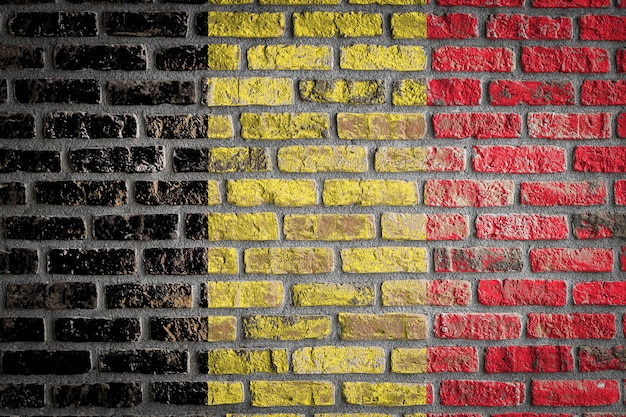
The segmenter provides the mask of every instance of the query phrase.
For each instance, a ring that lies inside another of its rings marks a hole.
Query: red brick
[[[480,304],[494,306],[513,306],[532,305],[555,306],[564,306],[566,302],[567,291],[565,282],[561,280],[512,279],[504,279],[502,280],[480,280],[478,284],[478,300]]]
[[[501,215],[496,215],[490,214],[478,216],[475,223],[476,231],[476,237],[480,239],[505,240],[556,240],[568,238],[568,225],[566,217],[562,215],[517,214]]]
[[[626,205],[626,180],[616,180],[614,186],[614,190],[615,204],[620,205]]]
[[[604,147],[596,146],[577,146],[574,152],[574,171],[591,172],[621,173],[626,171],[626,146],[608,146]]]
[[[626,105],[626,80],[585,80],[582,85],[581,94],[581,104],[594,106],[599,105],[614,105],[612,106]]]
[[[484,139],[499,138],[509,139],[519,138],[521,131],[522,123],[520,115],[516,113],[442,113],[432,115],[432,121],[435,138],[447,138],[462,139],[467,138]]]
[[[469,229],[467,216],[456,214],[427,214],[426,231],[426,240],[462,240],[468,237],[469,233]]]
[[[564,47],[548,47],[536,46],[534,47],[523,47],[521,60],[522,70],[529,73],[546,73],[550,72],[571,73],[605,73],[610,71],[609,56],[606,50],[602,48],[578,47],[580,48]]]
[[[524,3],[524,0],[437,0],[437,4],[440,6],[458,6],[481,7],[522,7]]]
[[[489,83],[489,91],[490,101],[492,105],[501,106],[514,106],[522,104],[533,105],[570,105],[574,104],[574,88],[572,82],[552,82],[530,81],[498,80]]]
[[[581,305],[626,305],[626,281],[595,281],[593,282],[584,282],[576,283],[572,291],[572,295],[574,304]]]
[[[469,413],[426,413],[426,417],[483,417],[481,414]]]
[[[440,15],[427,14],[427,39],[465,39],[478,37],[478,20],[475,15],[471,14],[452,13]]]
[[[520,316],[516,314],[463,313],[448,313],[444,314],[437,314],[434,329],[434,333],[435,337],[445,339],[493,340],[502,340],[519,338],[521,334],[521,323]]]
[[[517,174],[546,173],[551,173],[564,172],[566,163],[565,158],[565,148],[546,146],[473,146],[474,154],[472,161],[472,167],[475,172],[487,172]]]
[[[580,34],[580,40],[586,40],[622,41],[626,40],[626,16],[596,15],[584,15],[579,18]],[[604,1],[608,7],[610,5],[610,0],[596,0],[599,1]]]
[[[453,207],[496,207],[512,205],[514,193],[514,182],[509,180],[497,181],[463,180],[444,180],[430,179],[426,181],[424,189],[424,204],[428,206]]]
[[[604,181],[577,181],[575,182],[522,182],[520,188],[520,196],[521,204],[537,206],[576,206],[599,205],[605,204],[607,193]]]
[[[522,412],[520,413],[508,413],[496,414],[492,414],[491,417],[575,417],[571,414],[558,414],[542,413],[538,413]]]
[[[466,47],[442,47],[433,49],[432,56],[432,69],[438,71],[486,72],[512,72],[515,68],[515,59],[513,51],[508,48],[488,48]]]
[[[602,248],[536,248],[530,250],[530,256],[531,268],[533,272],[611,272],[613,264],[613,254],[612,249]]]
[[[559,113],[529,113],[527,118],[528,128],[528,133],[531,138],[562,139],[569,139],[573,140],[586,139],[607,139],[611,137],[611,113],[571,113],[567,114]]]
[[[606,7],[610,7],[611,3],[611,0],[533,0],[532,6],[536,8],[589,8]]]
[[[476,105],[480,104],[481,96],[481,85],[480,80],[474,79],[430,79],[427,85],[427,106],[434,106],[463,105]]]
[[[612,314],[587,314],[583,313],[565,314],[548,314],[528,313],[527,337],[532,338],[571,339],[610,339],[616,336],[615,316]]]
[[[592,212],[588,213],[574,213],[572,216],[572,227],[576,238],[581,239],[619,238],[626,238],[626,213],[602,212]]]
[[[509,15],[503,14],[489,15],[489,17],[486,23],[486,36],[488,39],[537,40],[547,40],[572,39],[572,20],[568,17],[564,17],[530,16],[518,14]]]
[[[476,348],[467,346],[455,347],[441,347],[431,347],[427,348],[427,373],[454,372],[478,372],[478,354]]]
[[[498,247],[494,248],[486,247],[453,248],[449,247],[435,248],[433,251],[435,272],[498,272],[521,271],[523,266],[521,249],[516,247]]]
[[[618,382],[613,380],[532,380],[531,387],[532,404],[540,406],[594,406],[614,404],[619,400],[619,391]]]
[[[571,347],[567,346],[506,346],[502,347],[489,347],[485,348],[485,371],[488,373],[508,373],[527,372],[536,373],[559,372],[568,372],[574,370],[574,366]]]
[[[525,384],[520,382],[480,381],[476,380],[443,380],[440,385],[440,401],[442,405],[455,406],[488,406],[492,407],[501,406],[516,406],[521,405],[524,401]]]
[[[622,73],[626,72],[626,49],[616,50],[616,64],[617,72]]]
[[[622,138],[626,138],[626,113],[619,113],[616,119],[617,125],[617,133],[618,137]]]
[[[579,369],[583,372],[590,372],[612,370],[626,370],[626,346],[603,347],[581,346],[578,351],[579,355]]]
[[[622,246],[620,250],[620,255],[621,271],[626,271],[626,246]],[[624,333],[626,334],[626,317],[625,315],[624,323],[625,329]]]

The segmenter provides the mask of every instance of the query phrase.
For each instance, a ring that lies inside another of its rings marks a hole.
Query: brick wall
[[[5,416],[251,416],[369,416],[442,417],[625,416],[626,194],[626,4],[625,0],[353,0],[133,0],[0,0],[0,202],[2,209],[0,264],[0,406]]]

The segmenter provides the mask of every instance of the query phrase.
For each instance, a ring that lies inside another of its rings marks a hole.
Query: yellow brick
[[[217,341],[235,341],[236,337],[237,323],[236,317],[232,316],[209,316],[207,319],[207,331],[206,338],[200,338],[201,341],[206,341],[210,342]]]
[[[427,292],[428,292],[426,280],[389,280],[382,283],[381,291],[382,295],[382,302],[384,306],[425,305],[429,304],[427,298]]]
[[[292,146],[280,148],[278,152],[278,165],[280,170],[286,172],[304,172],[308,173],[323,172],[345,172],[358,173],[367,171],[367,151],[365,147],[349,146]]]
[[[329,316],[306,316],[302,315],[298,316],[260,316],[248,316],[243,319],[243,330],[245,338],[250,339],[294,340],[317,339],[323,339],[329,336],[331,331],[331,322]]]
[[[427,18],[425,13],[415,12],[410,12],[408,13],[394,13],[391,17],[391,21],[392,37],[398,39],[425,39],[427,36]]]
[[[228,382],[212,381],[207,383],[207,405],[213,405],[236,404],[243,402],[243,386],[241,382]]]
[[[239,70],[240,53],[239,46],[230,44],[208,44],[208,70]]]
[[[424,5],[429,3],[429,0],[348,0],[348,4],[359,4],[363,5],[367,4],[388,5]]]
[[[281,281],[213,281],[207,283],[206,288],[207,308],[240,308],[263,307],[269,308],[274,307],[281,307],[283,300],[283,285]]]
[[[338,12],[305,12],[305,13],[293,13],[294,36],[299,37],[332,37],[336,36],[345,37],[377,36],[382,34],[382,26],[383,20],[380,14],[353,12],[342,13]]]
[[[231,117],[224,115],[208,115],[208,130],[207,137],[211,139],[230,139],[234,137],[234,131]]]
[[[465,150],[461,148],[451,147],[379,147],[376,152],[375,157],[375,170],[378,172],[418,172],[456,170],[465,170]]]
[[[285,24],[284,13],[270,13],[220,12],[208,12],[208,36],[215,37],[265,38],[270,37],[280,37],[284,34]]]
[[[305,406],[323,406],[334,405],[334,396],[335,388],[333,383],[324,381],[250,381],[251,403],[253,407]]]
[[[248,49],[247,54],[248,68],[254,70],[331,70],[333,63],[333,50],[331,46],[305,45],[286,45],[260,45],[254,46]]]
[[[391,352],[391,371],[395,373],[427,373],[427,348],[394,348]]]
[[[214,173],[239,172],[264,172],[270,170],[269,163],[270,158],[268,149],[264,148],[232,147],[216,147],[214,148],[209,148],[207,152],[207,171]]]
[[[292,207],[312,206],[317,204],[317,198],[316,185],[314,180],[293,180],[271,179],[245,180],[229,180],[227,183],[227,197],[228,203],[238,206],[258,206],[264,204],[273,204],[277,206]]]
[[[325,206],[344,206],[348,205],[369,206],[383,205],[392,206],[409,206],[418,204],[418,198],[417,183],[412,181],[390,180],[356,180],[339,179],[324,181],[323,200]]]
[[[359,248],[345,249],[341,250],[342,265],[344,272],[357,273],[379,273],[402,272],[427,272],[426,253],[426,249],[417,247],[377,247],[375,248]]]
[[[372,104],[381,104],[385,102],[385,89],[383,80],[353,80],[343,79],[325,80],[303,80],[299,81],[298,86],[301,98],[306,101],[322,103]]]
[[[342,69],[357,70],[382,70],[405,71],[423,71],[426,66],[426,56],[423,48],[419,46],[400,46],[398,45],[388,46],[361,44],[343,46],[340,50],[340,66]]]
[[[293,80],[288,78],[272,78],[262,77],[240,78],[228,77],[226,78],[209,78],[207,82],[207,94],[206,101],[208,106],[235,106],[258,105],[268,106],[293,104]]]
[[[207,249],[207,256],[208,260],[207,265],[207,272],[210,274],[238,274],[238,267],[237,250],[233,248],[212,247]]]
[[[380,314],[364,314],[338,313],[338,319],[341,329],[341,339],[346,340],[422,340],[427,338],[426,317],[424,314],[393,313]]]
[[[285,240],[315,240],[336,241],[357,240],[372,239],[375,237],[374,228],[374,216],[362,214],[321,214],[301,215],[296,214],[292,215],[285,215],[284,222]]]
[[[342,386],[343,396],[344,400],[349,404],[380,406],[413,406],[429,404],[432,400],[432,395],[428,385],[424,384],[382,382],[378,383],[358,382],[344,382]]]
[[[373,286],[367,284],[353,283],[330,283],[315,282],[311,283],[294,284],[292,288],[293,296],[293,305],[306,307],[315,306],[369,306],[374,304],[375,291]]]
[[[427,219],[427,215],[423,214],[388,213],[384,213],[381,218],[382,238],[388,240],[416,240],[420,241],[427,240],[426,227]]]
[[[404,79],[394,82],[392,93],[392,102],[394,105],[405,106],[427,106],[427,92],[426,81],[419,79]]]
[[[337,128],[339,139],[360,140],[407,140],[422,139],[426,133],[426,123],[424,115],[420,113],[397,114],[391,113],[367,113],[363,114],[355,113],[337,113]]]
[[[209,180],[207,183],[207,205],[217,205],[221,203],[221,196],[219,188],[219,184],[217,181]]]
[[[385,372],[385,354],[384,349],[377,347],[348,347],[320,346],[318,347],[306,347],[295,350],[292,355],[292,360],[293,372],[296,374],[329,374],[352,373],[381,374]]]
[[[239,374],[262,373],[284,373],[289,370],[289,366],[286,349],[213,349],[206,352],[207,374]]]
[[[254,240],[259,241],[278,240],[278,224],[276,214],[272,212],[261,212],[259,213],[208,213],[208,240],[214,241],[227,240]]]
[[[328,248],[249,248],[244,251],[244,260],[246,273],[267,274],[315,274],[332,272],[334,268],[334,257],[332,249]]]
[[[241,136],[245,139],[259,139],[263,140],[268,139],[274,140],[291,139],[315,139],[328,138],[330,123],[329,115],[325,113],[243,113],[240,118],[241,126]]]

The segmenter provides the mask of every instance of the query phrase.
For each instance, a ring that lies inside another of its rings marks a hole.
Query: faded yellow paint
[[[212,349],[207,352],[207,373],[212,374],[239,374],[262,373],[284,373],[289,370],[289,366],[286,349]]]
[[[375,237],[374,228],[374,216],[362,214],[321,214],[301,215],[296,214],[292,215],[285,215],[284,220],[285,240],[314,240],[337,241],[373,239]]]
[[[391,372],[398,373],[407,373],[418,374],[427,373],[427,361],[428,357],[426,348],[394,348],[391,352]]]
[[[355,70],[381,70],[404,71],[423,71],[426,67],[426,56],[423,47],[419,46],[400,45],[384,46],[380,45],[358,44],[340,47],[340,66],[342,69]]]
[[[316,306],[368,306],[374,304],[375,291],[373,286],[365,284],[355,283],[330,283],[315,282],[311,283],[294,284],[292,288],[293,298],[293,305],[305,307]]]
[[[393,105],[404,106],[427,106],[427,88],[425,80],[419,79],[404,79],[394,82],[392,93],[392,101]]]
[[[331,330],[330,316],[258,316],[251,316],[243,318],[243,326],[244,336],[248,339],[294,340],[317,339],[323,339],[329,337]]]
[[[428,391],[428,386],[424,384],[402,383],[382,382],[378,383],[360,382],[344,382],[342,386],[343,399],[349,404],[380,406],[413,406],[429,404]]]
[[[238,266],[237,249],[233,248],[212,247],[207,249],[207,272],[210,274],[238,274]]]
[[[281,306],[283,302],[284,290],[282,281],[210,281],[206,285],[207,308],[242,308],[261,307],[268,308]]]
[[[292,146],[280,148],[278,152],[278,166],[281,171],[286,172],[303,172],[307,173],[324,172],[348,172],[355,173],[367,171],[367,151],[365,147],[349,146]]]
[[[412,247],[375,247],[373,248],[362,248],[342,249],[341,254],[343,271],[351,273],[380,273],[403,272],[427,272],[426,252],[426,248]]]
[[[275,212],[260,212],[258,213],[208,213],[208,240],[212,241],[231,240],[250,240],[261,241],[278,240],[278,224]]]
[[[303,13],[293,13],[294,36],[299,37],[350,37],[373,36],[381,35],[383,31],[382,27],[383,21],[381,14],[354,12],[307,12]]]
[[[279,45],[260,45],[254,46],[248,49],[247,54],[248,68],[252,70],[331,70],[333,62],[333,50],[331,46],[319,45],[291,45],[281,44]]]
[[[321,103],[339,103],[362,104],[381,104],[385,102],[384,85],[384,80],[354,80],[338,79],[336,80],[301,80],[298,84],[300,95],[303,100]]]
[[[244,398],[243,391],[243,386],[241,382],[231,382],[211,381],[207,383],[207,405],[214,405],[237,404],[242,403]]]
[[[207,89],[206,104],[209,106],[235,106],[258,105],[269,106],[293,104],[293,80],[289,78],[280,78],[258,77],[243,78],[227,77],[224,78],[214,77],[207,80]]]
[[[297,139],[316,139],[327,138],[329,134],[330,122],[329,115],[325,113],[242,113],[240,117],[241,129],[241,135],[243,139],[270,140]]]
[[[385,369],[385,353],[384,349],[377,347],[348,347],[320,346],[318,347],[306,347],[295,350],[292,355],[293,372],[296,374],[330,374],[353,373],[380,374],[384,373]]]
[[[367,4],[386,5],[425,5],[429,3],[429,0],[348,0],[348,4],[358,4],[363,5]]]
[[[394,213],[384,213],[381,217],[381,222],[382,238],[388,240],[411,240],[422,241],[427,240],[427,235],[426,226],[428,217],[424,214]]]
[[[385,205],[390,206],[409,206],[418,204],[418,196],[417,183],[412,181],[392,180],[358,180],[338,179],[324,181],[324,187],[322,196],[324,205],[329,206],[344,206],[348,205],[369,206]]]
[[[266,204],[271,204],[283,207],[293,207],[312,206],[317,204],[317,198],[316,185],[314,180],[259,179],[245,179],[241,180],[231,180],[227,181],[227,199],[229,204],[248,207]]]
[[[208,70],[239,70],[240,53],[239,45],[228,44],[208,44]]]
[[[285,19],[283,13],[258,13],[236,12],[224,12],[210,11],[208,14],[208,37],[215,37],[261,38],[281,37],[284,33],[285,27]]]
[[[427,305],[428,303],[427,295],[428,289],[426,280],[389,280],[382,283],[381,289],[383,306],[396,306],[419,305]]]
[[[391,17],[391,21],[392,37],[398,39],[423,39],[427,38],[427,18],[426,13],[414,12],[410,12],[408,13],[393,13]]]
[[[237,318],[233,316],[207,316],[207,334],[206,341],[210,342],[219,341],[235,341],[236,335]]]
[[[334,383],[323,381],[299,381],[250,381],[251,401],[251,405],[255,407],[299,406],[325,406],[334,405]]]
[[[426,133],[426,121],[424,115],[420,113],[337,113],[337,125],[338,135],[340,139],[358,140],[411,140],[422,139]]]
[[[334,255],[331,248],[303,248],[284,247],[280,248],[249,248],[244,251],[244,260],[246,273],[267,274],[316,274],[333,272],[334,266]]]

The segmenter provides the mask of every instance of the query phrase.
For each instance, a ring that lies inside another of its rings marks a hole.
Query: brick
[[[101,102],[101,91],[97,80],[93,79],[16,79],[14,82],[14,88],[15,98],[18,103],[32,104],[41,103],[83,104],[97,104]]]
[[[328,114],[324,113],[243,113],[240,118],[241,128],[241,135],[242,139],[265,140],[308,139],[320,139],[329,137],[330,120]]]
[[[382,113],[367,113],[363,114],[351,113],[337,113],[337,126],[338,136],[340,139],[359,140],[407,140],[422,139],[426,133],[426,123],[424,115],[420,113],[406,114]]]
[[[296,349],[292,355],[292,364],[294,374],[343,374],[347,373],[366,374],[382,374],[385,370],[385,351],[379,347],[365,347],[351,346],[347,347],[325,346],[319,346],[317,347],[307,347]]]
[[[454,78],[448,79],[432,79],[427,82],[427,106],[433,106],[480,105],[482,90],[480,80],[474,79]]]
[[[16,36],[27,37],[92,37],[98,35],[96,12],[24,12],[22,13],[14,13],[9,16],[7,27],[9,33]]]
[[[567,114],[545,113],[529,113],[527,119],[529,137],[534,138],[559,139],[577,140],[590,139],[607,139],[611,137],[611,115],[608,113],[573,113]]]
[[[572,339],[611,339],[616,336],[615,316],[611,314],[574,313],[570,314],[552,314],[528,313],[527,336],[531,338]]]
[[[437,314],[434,329],[435,337],[445,339],[491,340],[503,340],[520,338],[521,333],[521,320],[519,314],[509,314],[499,313],[495,314],[485,313],[445,313],[443,314]]]
[[[155,61],[157,69],[168,71],[186,71],[205,70],[209,69],[209,62],[208,58],[209,54],[209,46],[182,45],[173,47],[161,47],[156,49]],[[235,69],[238,69],[239,59],[239,51],[238,46],[233,45],[237,52],[236,58]],[[222,45],[216,44],[213,49]],[[211,69],[222,69],[220,68],[210,68]]]
[[[444,306],[465,305],[469,305],[471,298],[471,287],[469,281],[457,280],[387,280],[382,283],[381,290],[382,306],[402,306],[425,305]]]
[[[520,406],[524,401],[525,384],[521,382],[482,381],[470,380],[443,380],[440,385],[439,395],[440,395],[440,404],[450,406],[484,406],[488,407],[511,406]]]
[[[157,138],[176,139],[195,139],[199,138],[218,139],[232,139],[234,135],[232,120],[231,115],[188,115],[162,115],[146,116],[147,133],[149,137]]]
[[[513,51],[509,48],[488,48],[466,47],[458,47],[449,46],[445,47],[434,48],[432,55],[432,70],[437,71],[483,72],[512,72],[515,68],[515,56]]]
[[[122,206],[128,202],[128,189],[125,181],[39,181],[34,184],[35,197],[38,204],[45,204],[75,206],[81,205],[94,206]]]
[[[580,40],[621,41],[626,40],[626,16],[599,15],[581,15],[578,20],[580,28]],[[601,2],[603,7],[610,7],[610,2],[606,0],[594,0],[597,2]]]
[[[236,317],[230,316],[211,316],[207,317],[150,317],[150,339],[171,342],[207,342],[234,341],[236,337],[237,323]]]
[[[522,122],[520,115],[513,113],[441,113],[432,115],[433,130],[435,138],[441,138],[464,139],[468,138],[481,139],[492,139],[496,138],[509,139],[515,139],[519,138],[521,134]]]
[[[4,408],[40,408],[44,407],[44,384],[30,384],[8,383],[2,383],[0,386],[0,405]]]
[[[626,51],[625,49],[621,49],[616,51],[616,70],[618,73],[622,73],[626,72]],[[618,120],[618,126],[620,122]],[[618,117],[622,117],[624,116],[620,116]],[[623,114],[622,112],[620,115]]]
[[[574,150],[574,163],[573,170],[583,172],[621,173],[626,172],[626,146],[607,146],[603,147],[597,146],[577,146]]]
[[[531,380],[532,404],[540,406],[595,406],[613,404],[619,402],[619,389],[618,382],[613,380]]]
[[[438,3],[439,6],[458,6],[481,7],[522,7],[524,3],[522,0],[439,0]]]
[[[195,81],[157,81],[128,80],[124,81],[108,81],[106,85],[110,105],[153,105],[170,104],[183,105],[196,103]]]
[[[478,282],[478,300],[480,304],[491,306],[520,306],[529,305],[552,306],[563,306],[566,304],[567,290],[565,281],[559,280],[515,279],[511,279],[489,280],[485,279]]]
[[[417,182],[394,180],[359,180],[338,179],[334,180],[325,180],[322,196],[324,206],[348,206],[352,205],[363,206],[412,206],[418,203]]]
[[[575,1],[567,0],[538,0],[533,2],[533,7],[536,8],[595,8],[610,7],[610,1],[604,0],[573,0]]]
[[[135,249],[51,249],[48,253],[47,268],[48,272],[54,274],[93,275],[135,275],[137,267],[136,254]]]
[[[363,147],[353,146],[287,146],[278,149],[278,167],[280,171],[287,172],[301,172],[305,173],[326,172],[350,172],[354,173],[367,171],[368,164],[367,159],[367,149]]]
[[[244,396],[242,382],[209,381],[211,382],[154,382],[150,384],[150,390],[155,401],[161,403],[181,405],[186,404],[211,406],[214,405],[237,404],[242,403]]]
[[[387,382],[372,383],[368,382],[342,382],[342,395],[345,402],[349,404],[392,407],[397,406],[415,406],[431,404],[433,399],[432,388],[430,384],[401,383]]]
[[[563,148],[551,146],[472,146],[474,153],[472,160],[472,167],[475,172],[488,172],[518,174],[542,174],[564,172],[566,168],[565,149]]]
[[[600,105],[619,106],[626,105],[626,80],[584,80],[582,84],[581,95],[581,104],[585,106],[596,106]]]
[[[422,314],[396,313],[370,314],[338,313],[338,320],[341,330],[341,340],[422,340],[427,338],[427,329],[426,316]]]
[[[245,316],[242,321],[243,327],[243,337],[246,339],[276,340],[287,341],[311,339],[324,339],[330,336],[331,332],[331,316],[313,315],[271,316],[264,316]]]
[[[143,349],[139,350],[111,350],[100,353],[98,367],[100,372],[132,373],[151,374],[183,374],[189,372],[188,365],[189,355],[187,351],[180,351],[164,349]]]
[[[521,271],[523,267],[523,262],[521,248],[517,247],[472,247],[462,248],[442,247],[433,249],[434,262],[435,272],[498,272]]]
[[[409,12],[407,13],[393,13],[391,16],[391,25],[392,37],[396,39],[423,39],[427,38],[427,16],[425,13],[415,12]]]
[[[23,113],[0,113],[0,138],[11,139],[27,139],[35,137],[35,122],[33,114]]]
[[[340,49],[340,68],[351,70],[379,70],[402,71],[423,71],[426,67],[426,58],[424,50],[422,46],[394,45],[388,46],[364,44],[355,44],[348,46],[342,46]]]
[[[207,272],[210,274],[237,274],[239,271],[237,248],[212,247],[207,249],[207,256],[208,260],[207,265]]]
[[[383,17],[379,14],[355,12],[348,12],[344,13],[336,12],[305,12],[305,13],[293,13],[293,31],[295,37],[351,37],[374,36],[383,34]]]
[[[569,73],[608,73],[610,68],[608,52],[602,48],[597,48],[581,47],[577,48],[567,47],[548,47],[536,46],[534,47],[522,47],[521,64],[523,72],[534,73],[546,73],[550,72]]]
[[[248,48],[247,55],[248,69],[255,70],[331,70],[333,65],[333,51],[332,47],[323,45],[294,45],[281,44],[277,45],[259,45]],[[294,16],[294,26],[298,20]]]
[[[34,173],[51,172],[61,172],[61,163],[60,152],[56,151],[23,150],[15,149],[5,149],[0,149],[0,173],[20,172],[30,172]]]
[[[82,112],[58,112],[47,114],[44,118],[43,125],[44,137],[52,139],[63,138],[90,139],[115,139],[134,138],[138,137],[137,115],[131,114],[122,114],[114,115],[106,113],[101,113],[93,114]]]
[[[213,37],[263,38],[273,38],[283,36],[285,28],[285,19],[283,13],[267,13],[221,12],[213,11],[208,13],[208,32],[208,36]]]
[[[208,240],[214,241],[229,240],[254,240],[259,241],[278,240],[278,224],[275,212],[259,212],[257,213],[208,213]]]
[[[205,172],[216,173],[239,172],[265,172],[270,170],[270,158],[268,148],[262,148],[234,147],[232,148],[206,148],[198,149],[182,148],[174,149],[172,159],[175,172]]]
[[[208,60],[208,70],[235,70],[239,69],[240,53],[239,46],[230,44],[211,44],[207,46]]]
[[[340,0],[260,0],[260,5],[338,5],[340,2]]]
[[[519,346],[485,347],[485,371],[488,373],[519,373],[523,372],[536,373],[567,372],[574,371],[574,363],[570,346],[551,346]]]
[[[427,272],[426,249],[417,247],[373,247],[371,248],[361,248],[341,249],[342,271],[350,273],[412,273]]]
[[[218,182],[210,180],[208,181],[135,181],[135,201],[140,204],[155,206],[166,205],[176,206],[181,205],[197,205],[201,206],[212,205],[216,205],[221,203],[221,197]]]
[[[122,408],[136,406],[142,404],[142,384],[139,382],[111,382],[109,383],[62,384],[52,386],[52,402],[55,407],[91,407]]]
[[[530,258],[531,270],[534,272],[610,272],[613,270],[613,253],[612,249],[598,248],[536,248],[530,250]]]
[[[581,346],[578,351],[579,365],[580,371],[585,372],[591,372],[611,370],[626,370],[626,359],[624,355],[626,352],[626,348],[623,346],[614,346],[609,348],[596,346]]]
[[[110,36],[154,37],[185,37],[187,33],[187,28],[188,14],[183,12],[128,12],[105,12],[103,15],[105,31]]]
[[[575,181],[571,182],[522,182],[520,186],[520,202],[525,205],[542,206],[560,206],[601,205],[606,203],[606,189],[604,181]]]
[[[617,136],[621,138],[626,138],[626,113],[619,113],[616,120],[617,124]],[[624,55],[626,58],[626,51]]]
[[[140,319],[136,318],[59,318],[54,321],[54,330],[55,340],[63,342],[83,343],[94,342],[102,342],[106,343],[117,342],[136,342],[140,340],[141,332],[141,326]]]
[[[65,375],[84,374],[89,372],[92,366],[91,361],[91,352],[85,351],[23,350],[25,351],[3,351],[2,360],[2,370],[4,374],[21,375],[43,375],[48,374]]]
[[[428,0],[348,0],[348,4],[366,4],[387,5],[423,5],[428,3]]]
[[[5,238],[10,239],[47,240],[81,240],[86,238],[86,226],[83,218],[77,217],[58,217],[36,216],[7,216],[4,219]]]
[[[147,69],[147,52],[145,46],[141,45],[57,45],[53,51],[53,68],[59,70],[80,70],[89,69],[103,71],[119,70],[124,71],[139,71]]]
[[[42,318],[32,317],[2,317],[0,320],[0,342],[41,342],[45,341],[45,335],[44,322]]]
[[[514,181],[506,180],[443,180],[429,179],[425,182],[424,191],[424,204],[428,206],[451,207],[493,207],[508,206],[513,204],[514,192]]]
[[[440,15],[427,14],[426,18],[427,26],[427,39],[466,39],[478,37],[478,18],[473,14],[451,13]]]
[[[320,381],[306,381],[302,380],[292,381],[268,381],[254,380],[250,381],[251,403],[253,407],[305,406],[327,406],[334,405],[335,387],[332,382]]]
[[[284,292],[283,283],[279,281],[214,281],[206,284],[204,298],[201,304],[203,307],[212,308],[250,308],[255,307],[264,308],[281,307],[283,303]]]
[[[393,82],[392,87],[392,104],[398,106],[426,106],[429,98],[427,88],[427,84],[425,79],[401,79]],[[466,92],[475,96],[477,92],[472,92],[466,91]]]
[[[285,239],[288,240],[313,240],[336,241],[365,240],[375,238],[374,223],[374,216],[365,214],[311,214],[309,215],[289,214],[283,218]]]
[[[486,22],[486,39],[536,40],[568,40],[572,39],[572,18],[566,17],[532,16],[519,14],[495,14],[489,16]]]
[[[488,215],[478,215],[475,221],[476,235],[477,239],[504,240],[561,240],[568,238],[568,222],[566,216],[562,215],[517,214],[499,215],[486,214]]]
[[[0,183],[0,206],[5,206],[22,205],[26,204],[26,191],[25,187],[23,183],[13,182],[7,182],[3,183]]]
[[[199,369],[201,373],[215,374],[238,374],[236,375],[255,373],[284,373],[288,371],[289,367],[286,349],[213,349],[208,351],[200,353],[198,359]]]
[[[13,309],[45,309],[49,310],[82,309],[95,309],[97,306],[97,289],[95,283],[69,282],[56,283],[46,282],[34,282],[36,283],[8,284],[6,290],[6,308]]]
[[[124,284],[106,285],[105,290],[106,304],[108,309],[143,308],[192,308],[192,290],[190,284],[132,284]]]
[[[469,234],[468,224],[468,220],[466,216],[455,214],[427,214],[393,213],[383,213],[381,217],[381,222],[382,238],[388,240],[461,240],[467,238]]]
[[[535,106],[540,105],[570,105],[574,104],[574,90],[572,82],[552,82],[530,81],[497,80],[489,82],[489,88],[490,104],[498,106],[513,106],[523,104],[531,105]]]
[[[315,274],[328,273],[334,271],[334,256],[331,248],[306,248],[284,247],[282,248],[249,248],[244,250],[244,261],[246,273],[279,275],[286,274]]]
[[[616,180],[614,186],[614,192],[615,204],[618,205],[626,205],[626,181],[624,180]]]
[[[0,249],[0,275],[9,274],[33,274],[37,272],[38,260],[38,253],[36,249],[8,248]]]
[[[189,275],[206,274],[208,270],[207,250],[204,248],[150,248],[144,250],[144,269],[146,274],[153,275]]]
[[[8,99],[8,84],[6,79],[0,79],[0,103],[6,103]],[[4,135],[4,133],[1,134]]]
[[[95,239],[106,240],[170,240],[178,238],[178,215],[174,214],[148,214],[144,215],[119,215],[93,216],[93,231]]]
[[[44,52],[43,48],[38,47],[3,45],[2,49],[0,52],[0,69],[7,70],[34,69],[40,69],[44,68]]]
[[[575,305],[626,305],[626,281],[615,281],[611,282],[607,281],[596,281],[592,282],[578,282],[574,284],[572,291],[572,297]]]
[[[410,148],[378,147],[375,156],[375,170],[379,172],[440,172],[461,171],[465,171],[465,149],[456,147],[414,147]]]
[[[293,104],[293,80],[289,78],[252,77],[248,78],[219,78],[216,77],[207,79],[206,92],[206,104],[209,106],[235,106],[258,105],[265,106],[288,105]]]
[[[308,80],[300,80],[298,84],[299,93],[302,100],[310,102],[323,103],[369,104],[381,104],[385,102],[385,85],[384,80],[376,80],[324,79],[312,79]]]
[[[374,305],[375,291],[373,285],[358,283],[338,283],[316,282],[296,284],[292,285],[293,305],[297,307],[330,306],[369,306]]]
[[[391,372],[395,373],[406,374],[436,373],[443,372],[478,372],[478,356],[476,348],[472,347],[440,347],[416,348],[394,348],[391,352]]]
[[[626,213],[594,212],[596,213],[576,213],[572,214],[572,226],[575,237],[579,239],[621,238],[626,238]]]

